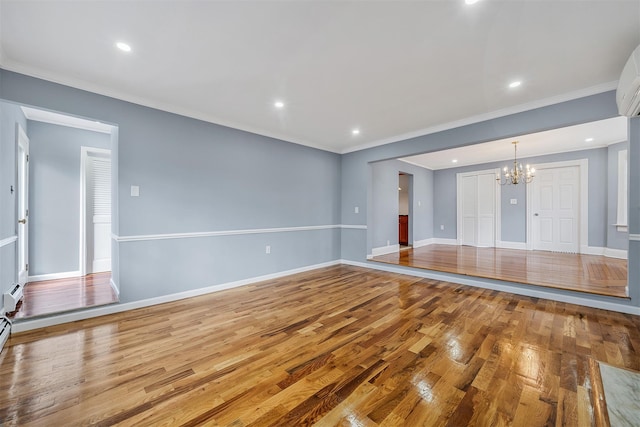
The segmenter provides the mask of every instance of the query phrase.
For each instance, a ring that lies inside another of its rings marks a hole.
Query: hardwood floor
[[[14,335],[0,355],[0,419],[5,425],[64,426],[94,424],[100,426],[121,425],[152,426],[162,425],[293,426],[303,425],[394,426],[494,426],[591,425],[595,423],[590,365],[591,358],[633,370],[640,370],[640,317],[350,266],[335,266],[176,302]]]
[[[113,303],[118,301],[118,297],[110,284],[111,272],[92,274],[77,278],[60,279],[27,283],[25,287],[23,301],[18,311],[12,318],[17,319],[34,317]]]
[[[601,256],[535,251],[489,248],[479,248],[468,246],[444,245],[430,245],[422,247],[374,257],[373,261],[472,276],[555,288],[623,298],[627,297],[627,260]]]

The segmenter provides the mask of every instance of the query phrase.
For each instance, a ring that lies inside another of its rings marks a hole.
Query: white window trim
[[[627,201],[628,193],[628,150],[620,150],[618,153],[618,167],[617,200],[617,216],[616,223],[615,225],[618,232],[628,232],[628,199]]]

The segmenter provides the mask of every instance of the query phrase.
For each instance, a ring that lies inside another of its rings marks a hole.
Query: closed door
[[[459,175],[459,190],[458,195],[460,199],[459,208],[459,240],[462,245],[489,247],[495,246],[496,226],[496,187],[495,172],[487,172],[467,173]]]
[[[576,166],[556,168],[538,170],[531,186],[532,192],[532,209],[533,215],[531,219],[532,231],[533,249],[551,251],[575,253],[579,252],[579,225],[580,169]]]
[[[17,239],[18,253],[17,257],[18,263],[18,280],[21,285],[27,284],[28,276],[28,198],[29,174],[29,140],[24,130],[18,126],[17,163],[17,172],[18,176],[17,185],[17,199],[18,210]]]

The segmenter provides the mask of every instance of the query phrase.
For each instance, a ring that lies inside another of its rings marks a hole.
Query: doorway
[[[22,106],[15,108],[24,115],[23,129],[16,129],[16,185],[18,192],[16,196],[17,230],[18,237],[16,262],[20,282],[25,284],[23,302],[18,312],[11,314],[15,320],[81,309],[118,302],[119,293],[111,274],[111,255],[112,167],[111,150],[117,142],[117,130],[114,126],[91,120]]]
[[[412,232],[413,230],[412,217],[413,181],[413,175],[401,172],[398,175],[398,241],[401,250],[412,247],[413,241]]]

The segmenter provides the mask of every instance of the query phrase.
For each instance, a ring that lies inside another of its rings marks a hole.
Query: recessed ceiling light
[[[509,84],[509,88],[513,88],[512,89],[520,86],[523,83],[520,81],[514,81]]]
[[[586,137],[585,142],[591,142],[595,139],[590,137],[588,138],[587,139]]]
[[[128,44],[124,42],[117,42],[116,45],[117,48],[125,52],[130,52],[131,50],[131,46]]]
[[[453,159],[452,162],[452,163],[456,163],[459,161],[457,159]]]
[[[275,107],[279,109],[282,109],[284,106],[285,105],[284,102],[280,101],[276,101],[274,104],[274,108]]]
[[[360,134],[360,130],[358,129],[353,129],[352,132],[353,135],[358,135]]]
[[[465,2],[467,5],[471,5],[476,3],[480,0],[465,0]]]

